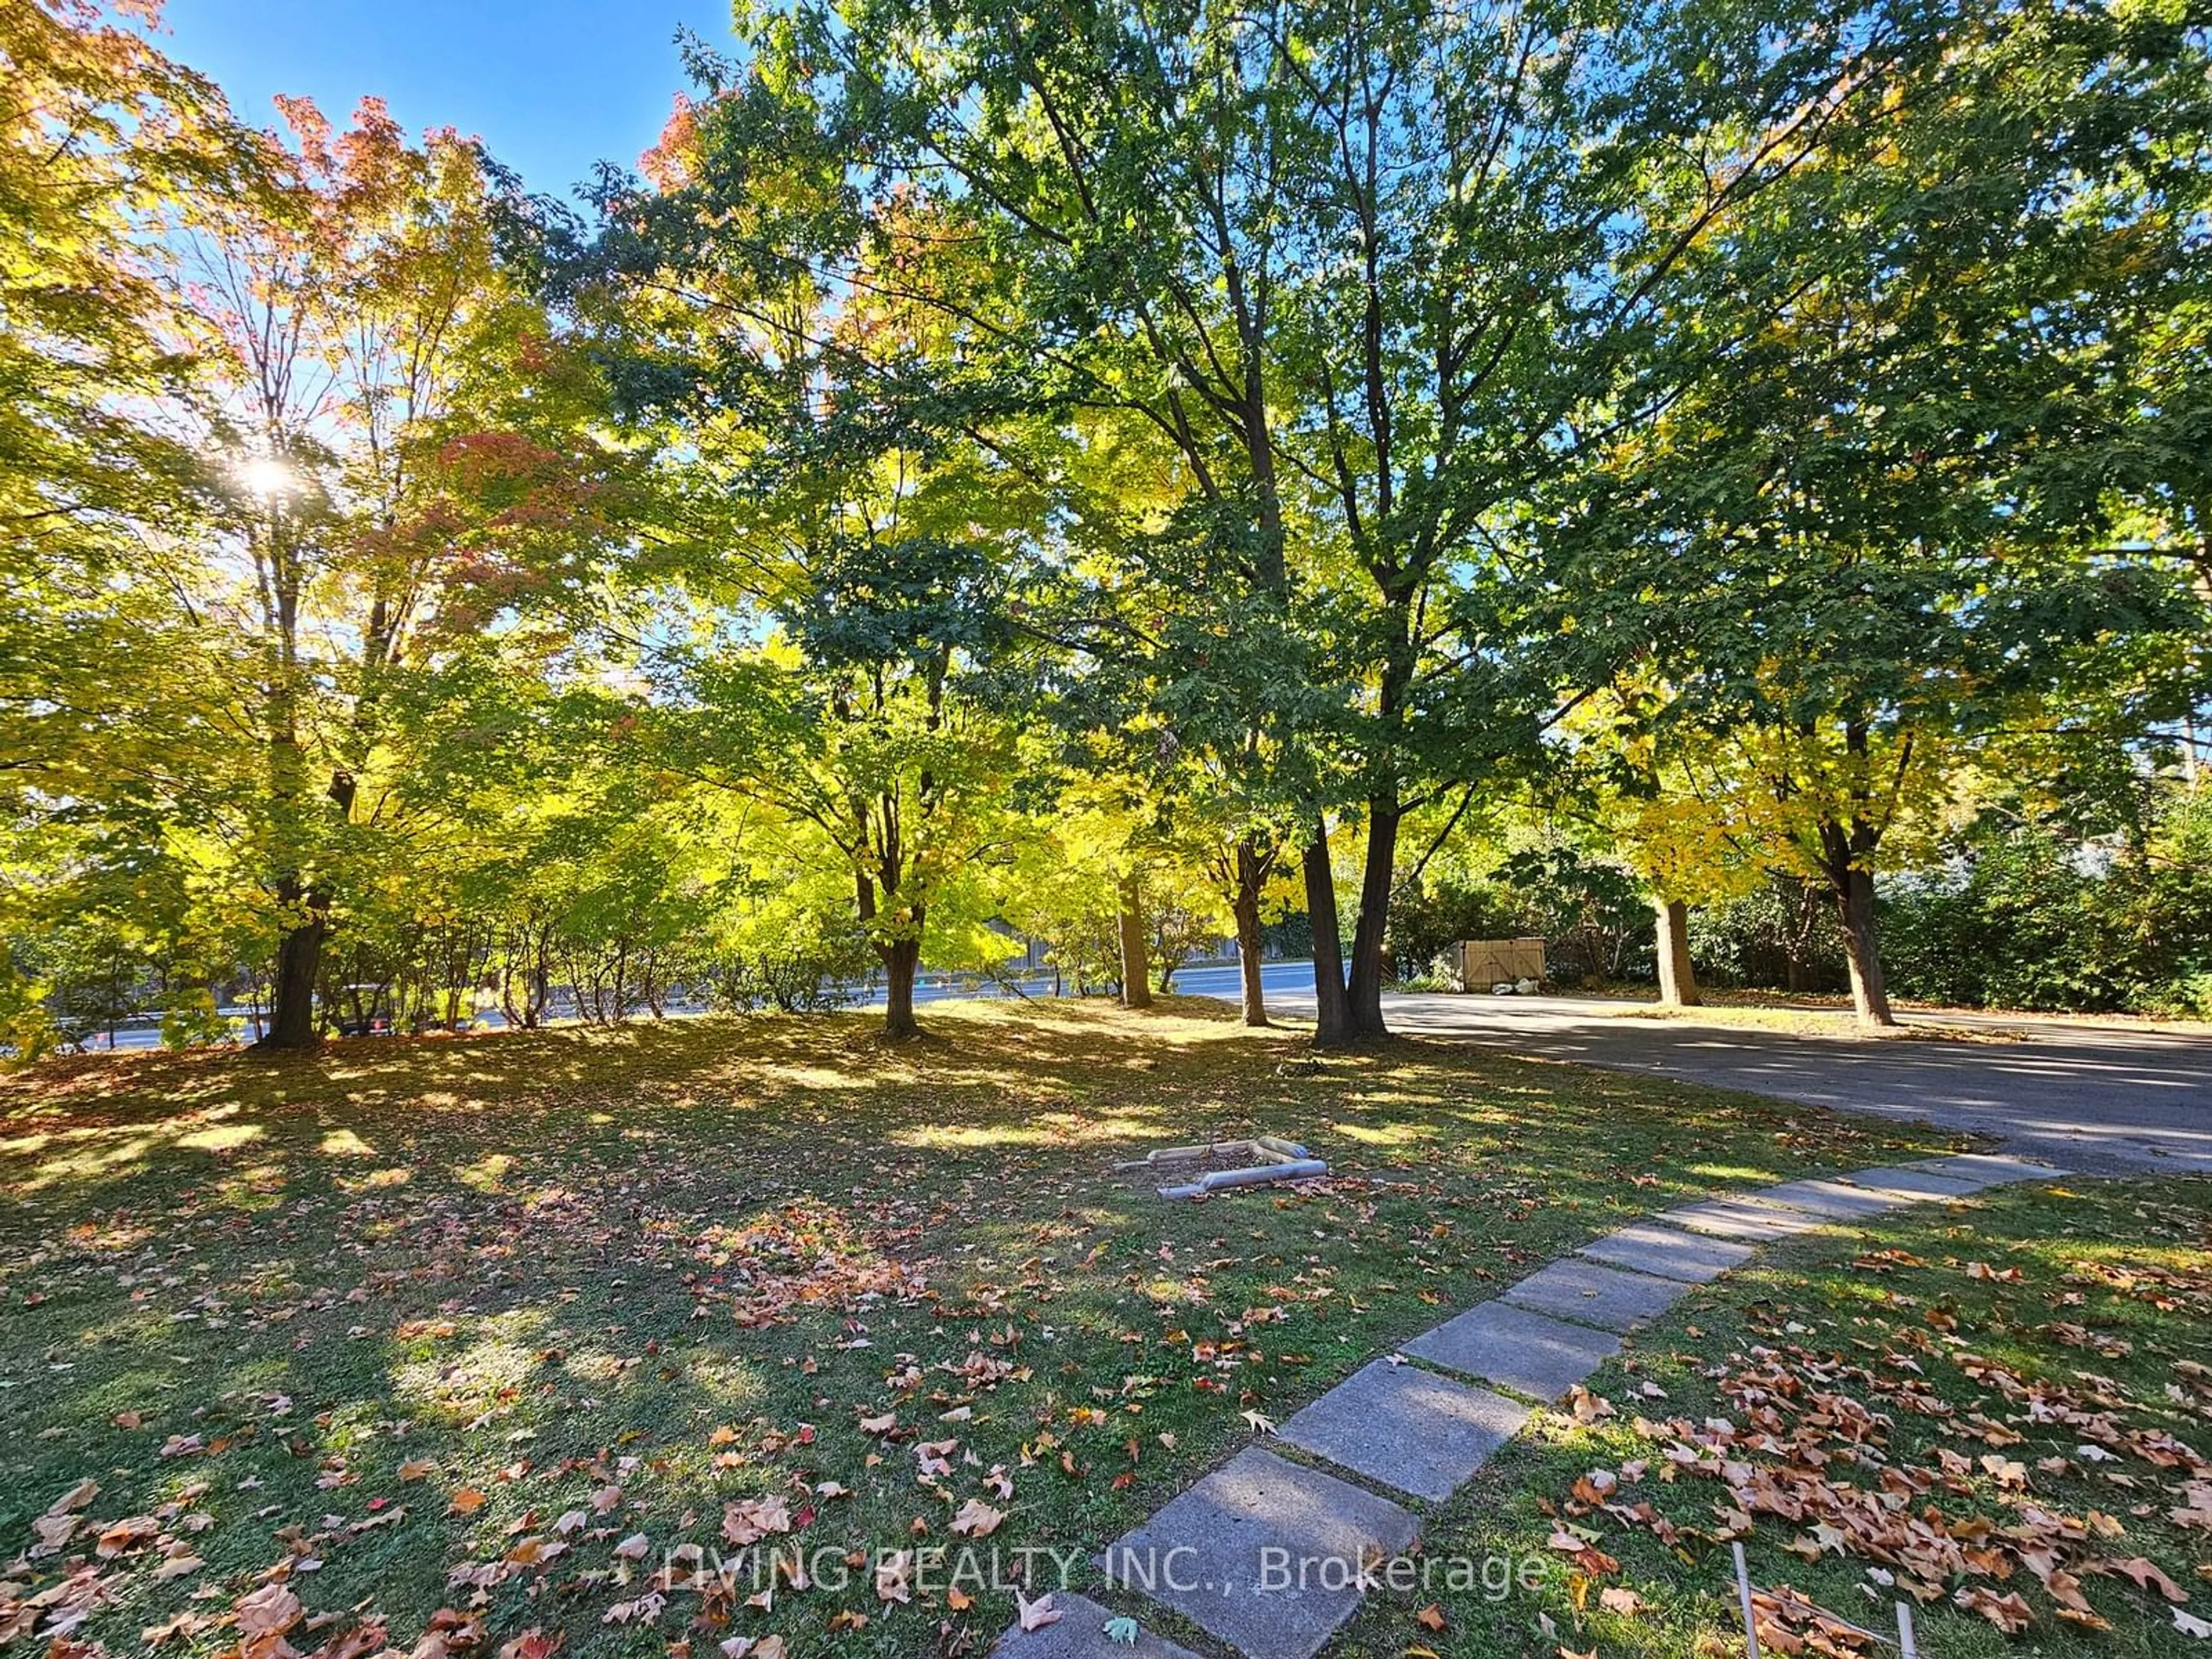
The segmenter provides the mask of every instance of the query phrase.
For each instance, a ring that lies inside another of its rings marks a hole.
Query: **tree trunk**
[[[1145,1009],[1152,1006],[1146,945],[1139,884],[1134,874],[1122,878],[1119,890],[1119,939],[1123,1006],[1131,1009]]]
[[[308,1050],[315,1047],[314,996],[326,927],[315,896],[301,892],[297,881],[285,877],[277,883],[277,898],[288,907],[304,905],[308,919],[286,929],[280,940],[272,984],[270,1015],[267,1032],[253,1045],[258,1048],[293,1051]]]
[[[1785,990],[1792,994],[1805,994],[1814,989],[1812,967],[1804,951],[1793,939],[1786,948],[1785,966]]]
[[[305,887],[296,871],[280,875],[276,884],[279,902],[303,908],[307,919],[287,931],[281,942],[273,991],[271,1029],[258,1046],[287,1050],[307,1049],[314,1046],[313,991],[319,974],[322,947],[330,930],[328,894]],[[336,811],[341,823],[349,818],[357,788],[353,773],[342,768],[332,774],[323,796]],[[283,731],[276,745],[281,775],[296,766],[301,756],[286,714]]]
[[[1813,990],[1813,940],[1820,911],[1817,894],[1806,878],[1775,872],[1771,878],[1785,916],[1783,945],[1784,959],[1784,989],[1795,994]]]
[[[1322,1046],[1343,1046],[1352,1040],[1341,951],[1338,909],[1325,821],[1316,821],[1313,839],[1303,852],[1302,861],[1312,939],[1316,1004],[1316,1044]]]
[[[1368,840],[1352,947],[1347,1008],[1348,1031],[1352,1040],[1363,1042],[1385,1040],[1389,1035],[1379,1000],[1388,966],[1387,934],[1389,900],[1395,877],[1395,853],[1401,816],[1395,792],[1370,801]]]
[[[1261,954],[1263,938],[1260,916],[1260,892],[1265,878],[1264,862],[1248,841],[1239,844],[1236,851],[1236,888],[1231,902],[1239,958],[1243,1023],[1249,1027],[1266,1027],[1269,1023],[1265,1008]]]
[[[886,975],[885,1036],[895,1042],[917,1037],[921,1033],[915,1013],[914,990],[920,950],[919,940],[901,939],[879,946],[878,954]]]
[[[1673,1007],[1697,1006],[1701,1000],[1694,977],[1686,935],[1687,905],[1683,901],[1658,898],[1654,901],[1657,927],[1657,957],[1661,1006]]]
[[[1856,1014],[1861,1026],[1893,1028],[1897,1024],[1887,995],[1876,936],[1872,875],[1862,868],[1851,867],[1837,887],[1836,896]]]

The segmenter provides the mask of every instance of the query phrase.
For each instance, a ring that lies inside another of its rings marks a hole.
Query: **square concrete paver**
[[[1751,1245],[1732,1243],[1641,1222],[1583,1245],[1579,1254],[1639,1272],[1690,1283],[1705,1283],[1753,1256],[1756,1249]]]
[[[1471,1309],[1406,1344],[1404,1352],[1450,1370],[1482,1379],[1547,1403],[1554,1401],[1621,1348],[1615,1335],[1565,1323],[1498,1300]]]
[[[1406,1552],[1419,1535],[1415,1517],[1399,1506],[1338,1479],[1249,1447],[1109,1547],[1101,1560],[1110,1582],[1145,1593],[1254,1659],[1311,1659],[1361,1601],[1361,1565]]]
[[[1530,1409],[1500,1395],[1455,1382],[1416,1367],[1376,1360],[1293,1415],[1279,1430],[1281,1438],[1379,1483],[1431,1501],[1443,1501],[1467,1480],[1527,1420]]]
[[[1623,1270],[1595,1262],[1571,1257],[1553,1262],[1502,1293],[1501,1299],[1536,1311],[1617,1332],[1626,1332],[1657,1316],[1687,1291],[1688,1286],[1678,1281]]]
[[[1663,1224],[1745,1243],[1757,1244],[1810,1231],[1826,1224],[1822,1218],[1802,1211],[1759,1204],[1739,1198],[1713,1199],[1662,1213],[1656,1219]]]
[[[1106,1622],[1116,1616],[1113,1610],[1072,1591],[1054,1591],[1051,1595],[1052,1609],[1061,1615],[1058,1620],[1030,1632],[1022,1632],[1018,1625],[1006,1631],[990,1650],[995,1659],[1198,1659],[1188,1650],[1140,1628],[1134,1645],[1114,1643],[1103,1633]]]
[[[1711,1199],[1663,1212],[1654,1218],[1658,1223],[1755,1245],[1808,1231],[1827,1224],[1826,1218],[1794,1207],[1761,1203],[1746,1194]]]
[[[1904,1167],[1945,1177],[1994,1185],[2020,1181],[2046,1180],[2063,1176],[2069,1172],[2056,1165],[1994,1154],[1965,1154],[1918,1162]]]
[[[1832,1220],[1849,1220],[1877,1214],[1909,1200],[1901,1196],[1849,1186],[1837,1181],[1814,1178],[1796,1181],[1759,1190],[1747,1196],[1760,1203],[1781,1205]]]
[[[1873,1192],[1897,1194],[1915,1200],[1967,1197],[1992,1183],[1980,1177],[1941,1175],[1925,1168],[1895,1166],[1856,1171],[1843,1178],[1851,1185]]]

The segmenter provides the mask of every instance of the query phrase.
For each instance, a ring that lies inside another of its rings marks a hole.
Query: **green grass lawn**
[[[980,1650],[1013,1615],[1007,1583],[944,1583],[961,1558],[927,1551],[997,1546],[1009,1581],[1024,1549],[1095,1550],[1234,1449],[1365,1360],[1576,1243],[1686,1196],[1943,1149],[1942,1136],[1692,1088],[1412,1042],[1301,1074],[1295,1033],[1248,1034],[1216,1005],[1191,1001],[1144,1017],[1090,1003],[938,1005],[926,1042],[887,1050],[862,1015],[342,1044],[313,1059],[130,1056],[54,1062],[0,1081],[0,1534],[15,1559],[0,1583],[0,1639],[64,1634],[108,1652],[216,1653],[270,1638],[337,1656],[438,1638],[425,1651],[514,1653],[657,1654],[759,1637],[758,1655]],[[1152,1146],[1258,1130],[1291,1133],[1334,1163],[1334,1177],[1311,1188],[1169,1204],[1107,1168]],[[696,1583],[670,1550],[751,1538],[805,1551],[807,1583]]]
[[[1745,1541],[1753,1583],[1781,1605],[1761,1606],[1768,1653],[1894,1653],[1820,1621],[1811,1607],[1881,1637],[1894,1635],[1894,1603],[1913,1599],[1921,1652],[1930,1659],[2211,1653],[2212,1553],[2212,1180],[2002,1188],[1971,1204],[1917,1206],[1874,1225],[1802,1237],[1686,1301],[1590,1380],[1581,1413],[1546,1413],[1427,1528],[1428,1557],[1539,1563],[1527,1591],[1376,1596],[1352,1626],[1344,1652],[1378,1659],[1424,1649],[1440,1656],[1735,1656],[1744,1651],[1729,1540]]]

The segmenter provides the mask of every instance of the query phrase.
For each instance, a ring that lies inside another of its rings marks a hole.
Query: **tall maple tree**
[[[1017,727],[1038,644],[1012,625],[1034,528],[1049,511],[1049,491],[991,451],[916,415],[906,371],[919,360],[956,356],[959,344],[941,309],[910,304],[879,285],[836,282],[886,238],[906,248],[935,234],[921,204],[894,198],[868,213],[847,188],[839,153],[755,83],[681,108],[650,159],[651,186],[610,191],[587,240],[561,222],[544,227],[551,276],[654,454],[659,505],[627,575],[632,596],[673,604],[639,657],[655,690],[639,713],[688,772],[769,811],[787,860],[807,879],[835,869],[886,983],[885,1033],[896,1040],[918,1034],[913,989],[926,947],[942,941],[973,956],[988,890],[979,861],[1011,854],[1009,792],[1022,760]]]
[[[496,256],[495,181],[476,144],[447,130],[413,146],[377,100],[364,100],[349,130],[335,132],[309,102],[280,100],[290,141],[264,140],[265,188],[238,198],[198,198],[186,221],[185,325],[208,385],[201,444],[226,507],[219,523],[244,580],[223,582],[224,556],[210,560],[204,606],[253,651],[250,705],[265,781],[252,839],[279,932],[268,1044],[288,1048],[314,1040],[317,977],[348,864],[392,856],[372,832],[404,817],[410,802],[395,775],[396,686],[439,647],[532,595],[557,599],[586,580],[589,550],[602,534],[607,455],[568,422],[589,400],[548,358],[539,313]]]

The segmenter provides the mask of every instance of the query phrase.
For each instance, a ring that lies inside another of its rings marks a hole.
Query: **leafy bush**
[[[1795,877],[1778,876],[1746,894],[1714,905],[1692,908],[1689,916],[1688,936],[1693,967],[1700,980],[1719,988],[1756,988],[1801,992],[1841,990],[1846,982],[1846,971],[1834,909],[1823,893]]]
[[[1401,984],[1433,973],[1452,956],[1451,946],[1462,940],[1516,936],[1530,930],[1534,921],[1528,908],[1510,889],[1491,880],[1450,879],[1407,894],[1393,902],[1389,939],[1395,972]]]
[[[1950,871],[1885,882],[1879,921],[1885,964],[1893,988],[1907,996],[1966,1006],[1998,1005],[2033,1009],[2106,1009],[2123,1006],[2120,992],[2100,963],[2095,880],[2081,866],[2078,851],[2039,827],[1974,836]]]
[[[1523,852],[1507,860],[1501,873],[1528,921],[1525,931],[1546,938],[1547,974],[1558,984],[1586,978],[1600,980],[1656,978],[1656,925],[1652,908],[1634,878],[1618,866],[1589,859],[1568,848]]]
[[[1396,983],[1396,989],[1407,992],[1443,993],[1462,993],[1467,990],[1454,953],[1446,951],[1438,954],[1422,972],[1409,977],[1401,977]]]
[[[1492,878],[1448,878],[1393,902],[1389,944],[1399,983],[1407,987],[1453,975],[1451,947],[1459,941],[1540,936],[1547,940],[1547,977],[1558,985],[1578,984],[1588,979],[1650,978],[1654,973],[1655,927],[1651,910],[1632,877],[1615,866],[1586,858],[1571,848],[1555,848],[1517,853]]]
[[[173,995],[161,1019],[160,1034],[163,1044],[169,1048],[181,1048],[230,1042],[239,1036],[233,1021],[220,1013],[213,993],[203,988],[179,992]]]
[[[2176,788],[2160,801],[2144,830],[2123,846],[2081,842],[2043,822],[1985,821],[1966,837],[1943,872],[1885,883],[1880,926],[1891,984],[1901,994],[1933,1000],[2055,1011],[2130,1011],[2154,1013],[2212,1012],[2212,794]]]
[[[878,964],[875,951],[856,922],[805,911],[775,928],[756,927],[741,943],[710,956],[693,975],[693,986],[715,1010],[749,1012],[765,1006],[784,1012],[829,1012],[853,1002]]]

